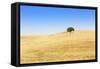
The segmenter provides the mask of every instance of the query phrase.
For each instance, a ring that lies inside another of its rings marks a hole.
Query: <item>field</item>
[[[93,31],[88,31],[82,30],[84,31],[75,31],[70,33],[68,32],[61,32],[48,35],[39,35],[25,36],[21,36],[21,40],[20,53],[20,62],[21,64],[30,63],[35,63],[48,62],[52,62],[57,61],[55,62],[62,61],[71,61],[82,60],[86,60],[95,59],[95,32]]]

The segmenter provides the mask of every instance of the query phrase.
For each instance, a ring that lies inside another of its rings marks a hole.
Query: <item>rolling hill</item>
[[[21,36],[21,44],[20,49],[21,53],[20,51],[21,64],[28,63],[34,63],[49,62],[53,62],[57,61],[55,62],[62,61],[68,61],[83,60],[95,59],[95,31],[91,31],[87,30],[88,31],[84,30],[86,31],[82,30],[84,31],[77,31],[69,33],[70,32],[61,32],[48,35],[37,35],[25,36]]]

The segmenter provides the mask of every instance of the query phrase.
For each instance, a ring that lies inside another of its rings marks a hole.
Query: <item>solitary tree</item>
[[[72,27],[68,27],[67,30],[67,32],[71,32],[76,30]]]

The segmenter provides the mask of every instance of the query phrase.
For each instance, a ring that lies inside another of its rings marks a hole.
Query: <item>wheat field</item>
[[[75,31],[70,33],[68,32],[61,32],[48,35],[37,35],[25,36],[21,36],[20,54],[20,63],[22,64],[31,63],[35,63],[50,62],[68,61],[84,60],[88,60],[95,59],[95,31],[84,30],[82,31]]]

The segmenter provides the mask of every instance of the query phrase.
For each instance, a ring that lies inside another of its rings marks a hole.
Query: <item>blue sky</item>
[[[21,6],[20,7],[20,16],[21,20],[20,18],[21,28],[21,35],[25,35],[40,34],[50,34],[58,32],[63,32],[69,27],[73,27],[77,30],[94,30],[95,28],[95,10],[82,9],[68,8],[61,8],[51,7],[47,7],[31,6],[27,6],[23,5]]]

